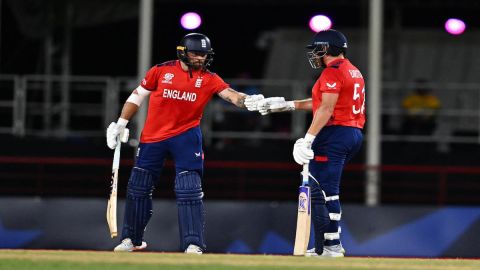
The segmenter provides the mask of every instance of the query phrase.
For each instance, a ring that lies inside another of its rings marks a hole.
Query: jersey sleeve
[[[326,68],[322,73],[320,77],[320,79],[319,88],[320,92],[333,93],[339,93],[342,88],[343,84],[343,81],[340,75],[342,75],[341,74],[338,69],[332,68]]]
[[[158,81],[159,68],[156,66],[154,66],[147,72],[143,80],[142,80],[140,85],[147,90],[151,91],[155,91],[157,87]]]
[[[222,78],[215,73],[216,74],[213,74],[211,79],[210,82],[212,86],[212,92],[216,94],[224,90],[225,89],[230,87],[230,85],[225,82]]]

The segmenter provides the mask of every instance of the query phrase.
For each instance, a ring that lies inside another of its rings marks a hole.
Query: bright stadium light
[[[453,35],[459,35],[463,33],[465,31],[466,27],[465,23],[462,20],[454,18],[449,18],[445,23],[445,30],[449,33]]]
[[[315,32],[318,32],[323,30],[327,30],[331,28],[332,26],[332,22],[329,17],[328,17],[324,15],[316,15],[310,19],[309,25],[311,30]]]
[[[181,17],[180,22],[183,28],[190,30],[192,30],[198,28],[201,24],[202,21],[200,15],[194,12],[189,12],[187,13],[186,13]]]

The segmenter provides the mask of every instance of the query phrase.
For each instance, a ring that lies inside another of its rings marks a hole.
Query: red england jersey
[[[364,128],[365,118],[365,88],[363,76],[359,70],[346,59],[337,59],[328,64],[321,74],[319,79],[316,82],[312,90],[312,98],[313,114],[319,108],[322,101],[322,93],[338,93],[338,99],[332,115],[326,126],[336,125],[347,126],[360,128]]]
[[[199,125],[201,120],[204,108],[213,95],[229,87],[217,74],[207,71],[192,71],[193,78],[190,78],[189,72],[183,70],[179,60],[162,63],[155,66],[150,69],[141,83],[142,87],[152,92],[150,96],[147,118],[140,139],[142,143],[156,142],[164,140],[182,133],[189,129]]]

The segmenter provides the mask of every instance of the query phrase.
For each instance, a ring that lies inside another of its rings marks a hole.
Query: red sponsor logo
[[[326,156],[315,156],[315,161],[323,162],[327,162],[328,161],[328,157]]]

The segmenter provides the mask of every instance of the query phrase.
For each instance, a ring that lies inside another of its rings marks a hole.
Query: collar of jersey
[[[343,58],[345,59],[340,59],[342,58],[338,59],[337,59],[329,63],[327,66],[328,67],[332,66],[332,65],[340,63],[347,60],[348,59]]]

